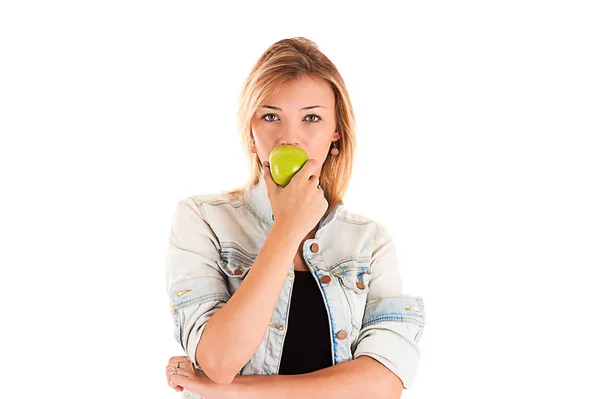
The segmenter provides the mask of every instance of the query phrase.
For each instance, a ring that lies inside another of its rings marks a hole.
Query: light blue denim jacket
[[[373,357],[398,376],[406,389],[411,387],[416,374],[420,356],[418,345],[425,323],[423,298],[404,294],[399,270],[396,251],[392,238],[383,225],[360,215],[347,211],[342,202],[322,218],[314,238],[305,240],[302,249],[303,257],[321,291],[328,315],[333,365],[365,355]],[[187,197],[179,201],[173,217],[166,262],[166,283],[174,324],[174,337],[198,369],[195,352],[202,333],[208,321],[233,295],[251,268],[273,224],[273,215],[264,179],[261,174],[259,184],[248,189],[242,195],[231,196],[224,192]],[[284,283],[268,329],[256,353],[237,375],[269,375],[278,373],[286,333],[294,276],[294,264],[290,261],[288,277]],[[199,398],[185,389],[183,397]]]

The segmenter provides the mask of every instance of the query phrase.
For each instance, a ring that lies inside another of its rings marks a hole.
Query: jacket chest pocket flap
[[[220,254],[221,259],[218,261],[218,265],[227,277],[233,279],[243,279],[247,274],[253,264],[256,257],[241,249],[237,246],[230,246],[226,247],[223,247]]]
[[[355,259],[354,259],[338,264],[332,271],[334,275],[338,278],[343,287],[359,295],[367,294],[369,291],[369,282],[371,278],[370,264],[361,262]]]

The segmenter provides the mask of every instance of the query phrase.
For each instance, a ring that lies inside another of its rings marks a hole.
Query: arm
[[[235,378],[231,385],[236,398],[245,399],[260,399],[274,397],[290,399],[303,399],[309,397],[313,399],[334,399],[338,398],[349,399],[362,399],[366,397],[373,399],[399,399],[402,391],[402,384],[400,380],[390,373],[388,369],[373,359],[367,356],[345,362],[320,370],[310,373],[297,375],[239,376]]]
[[[227,384],[231,382],[239,371],[252,357],[256,352],[266,333],[291,264],[301,240],[285,231],[275,222],[256,259],[241,285],[228,302],[209,321],[199,345],[196,354],[199,363],[209,365],[210,374],[206,373],[209,378],[218,383]],[[240,331],[243,331],[243,339],[240,339]]]
[[[253,356],[265,335],[288,271],[301,239],[275,223],[263,245],[251,269],[234,295],[230,296],[227,285],[227,278],[217,265],[220,259],[220,245],[218,239],[206,220],[201,204],[197,205],[190,197],[179,202],[175,214],[170,237],[167,264],[167,278],[171,300],[174,312],[176,336],[190,360],[212,380],[222,384],[230,383],[238,372]],[[239,339],[239,330],[244,331],[244,339]]]
[[[415,377],[420,359],[418,344],[421,337],[425,322],[423,298],[403,294],[402,280],[400,275],[394,242],[388,232],[377,224],[373,238],[373,251],[371,267],[371,279],[368,285],[367,301],[361,330],[352,350],[354,359],[364,356],[372,357],[387,367],[388,371],[402,381],[404,389],[410,388]]]
[[[384,366],[372,358],[365,356],[358,359],[344,362],[331,367],[310,373],[295,375],[262,375],[236,376],[231,384],[217,384],[211,380],[201,371],[194,369],[192,365],[187,365],[185,356],[172,358],[166,369],[166,376],[170,386],[179,392],[184,388],[206,399],[224,399],[228,398],[245,399],[279,398],[292,399],[298,398],[327,399],[348,399],[369,397],[371,399],[399,399],[403,389],[401,381]],[[184,365],[174,376],[171,372],[177,362],[180,357]]]

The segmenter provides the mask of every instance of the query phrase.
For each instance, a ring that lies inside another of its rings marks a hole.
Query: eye
[[[319,115],[314,114],[310,114],[306,116],[306,118],[311,117],[316,117],[316,119],[310,120],[308,121],[311,123],[316,123],[322,119]]]
[[[318,115],[316,114],[310,114],[306,115],[305,120],[310,123],[316,123],[323,119]],[[266,121],[267,122],[274,122],[279,119],[278,118],[278,116],[272,113],[267,113],[269,114],[264,114],[261,118],[261,119]],[[273,119],[273,118],[277,118],[277,119]]]
[[[278,117],[274,114],[270,113],[271,114],[266,114],[261,117],[261,119],[263,119],[267,121],[268,122],[272,122],[273,120],[266,118],[271,116],[276,117]]]

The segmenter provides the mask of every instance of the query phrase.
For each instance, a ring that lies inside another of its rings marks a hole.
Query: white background
[[[422,358],[414,385],[402,398],[523,398],[596,397],[599,349],[597,269],[600,265],[600,145],[599,14],[592,1],[473,1],[381,2],[255,2],[237,6],[229,2],[86,1],[54,2],[5,1],[0,7],[0,168],[2,188],[0,229],[2,248],[0,397],[179,398],[167,385],[163,372],[169,357],[183,354],[174,339],[164,279],[164,263],[171,220],[177,201],[184,196],[235,188],[247,177],[235,120],[239,90],[252,65],[269,45],[285,37],[304,36],[314,41],[338,67],[349,89],[358,120],[356,164],[345,202],[348,209],[386,224],[396,240],[406,293],[424,297],[427,322],[420,345]]]

